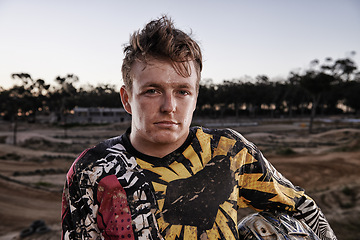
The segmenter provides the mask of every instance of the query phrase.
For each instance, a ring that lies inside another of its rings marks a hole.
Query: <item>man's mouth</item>
[[[157,122],[154,124],[160,127],[168,128],[169,127],[173,127],[178,125],[179,124],[173,121],[161,121]]]

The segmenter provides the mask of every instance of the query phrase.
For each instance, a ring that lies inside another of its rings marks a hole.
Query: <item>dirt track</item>
[[[0,201],[0,209],[2,209],[0,220],[1,224],[0,233],[3,234],[14,231],[18,231],[30,225],[34,220],[41,219],[45,220],[49,224],[59,223],[61,207],[61,196],[59,192],[52,192],[36,189],[2,179],[0,179],[1,190]]]
[[[307,135],[298,127],[289,132],[289,125],[282,127],[278,123],[272,130],[268,127],[269,132],[263,132],[266,126],[255,127],[237,130],[245,132],[245,137],[256,143],[271,163],[285,176],[295,184],[305,188],[310,196],[314,198],[327,217],[340,239],[360,239],[358,232],[353,229],[359,229],[360,211],[359,207],[360,191],[360,129],[338,129],[312,135]],[[22,136],[17,147],[4,143],[0,143],[0,208],[2,212],[0,216],[0,240],[11,239],[18,239],[20,231],[26,228],[34,221],[40,219],[44,220],[52,230],[49,234],[33,235],[25,239],[59,239],[60,231],[61,191],[65,177],[65,173],[78,153],[83,149],[105,138],[115,135],[114,127],[120,134],[123,130],[120,126],[95,128],[96,133],[83,128],[73,129],[69,133],[69,139],[62,140],[58,136],[62,134],[61,130],[46,131],[45,127],[37,128],[32,126],[22,131]],[[4,128],[0,134],[5,143],[6,137],[11,135]]]

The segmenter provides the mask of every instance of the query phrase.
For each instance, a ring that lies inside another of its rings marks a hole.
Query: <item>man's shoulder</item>
[[[99,143],[93,147],[85,150],[74,162],[67,174],[67,181],[70,183],[77,180],[82,186],[88,186],[99,183],[103,178],[114,174],[118,178],[123,178],[126,173],[136,171],[138,166],[136,160],[126,149],[123,142],[122,136],[117,136],[119,137],[112,138]]]
[[[211,141],[219,142],[222,138],[226,138],[232,140],[233,140],[237,143],[233,145],[235,146],[239,149],[245,148],[249,150],[251,152],[255,152],[257,151],[257,147],[251,142],[246,139],[242,134],[235,130],[229,128],[219,129],[215,128],[199,127],[194,127],[192,128],[196,133],[198,139],[199,137],[199,133],[202,133],[207,135],[213,140]]]
[[[238,132],[232,129],[228,128],[220,129],[216,128],[198,127],[193,127],[192,129],[196,132],[200,131],[213,136],[214,137],[225,137],[231,139],[233,139],[239,141],[245,141],[246,139]]]
[[[118,137],[111,138],[98,143],[94,146],[83,151],[75,161],[74,163],[77,165],[77,169],[85,169],[91,167],[93,167],[101,162],[105,162],[110,161],[117,155],[122,154],[126,151],[122,141],[122,136],[116,136]],[[114,157],[109,157],[112,156]]]

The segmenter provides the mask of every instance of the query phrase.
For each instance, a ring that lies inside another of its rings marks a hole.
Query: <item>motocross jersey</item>
[[[239,208],[250,207],[258,211],[269,209],[291,212],[298,218],[303,219],[321,239],[336,239],[325,217],[312,199],[305,194],[303,189],[295,186],[278,172],[273,167],[256,147],[237,132],[229,129],[210,129],[198,127],[192,127],[184,144],[175,151],[162,158],[149,156],[139,152],[131,145],[129,138],[129,130],[121,136],[107,140],[83,152],[73,164],[68,173],[63,193],[62,212],[62,239],[239,239],[237,224],[237,212]]]

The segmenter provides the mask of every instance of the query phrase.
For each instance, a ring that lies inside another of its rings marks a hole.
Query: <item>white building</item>
[[[73,111],[72,117],[68,116],[68,122],[85,124],[90,123],[102,124],[103,123],[111,123],[128,121],[132,118],[131,117],[123,108],[93,108],[75,107]]]

